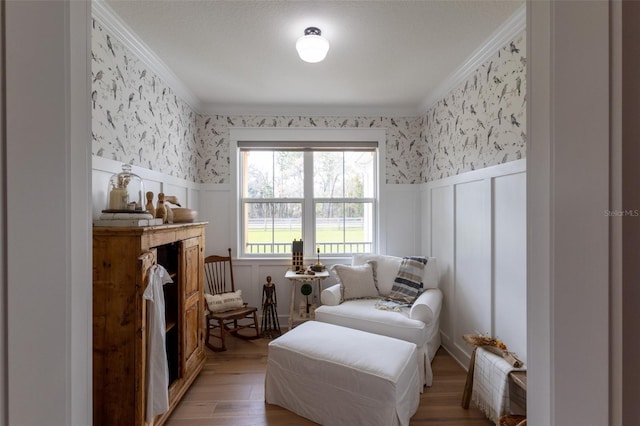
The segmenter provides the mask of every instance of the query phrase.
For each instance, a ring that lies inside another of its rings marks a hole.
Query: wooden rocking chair
[[[257,317],[257,308],[248,306],[244,302],[244,306],[221,312],[210,312],[207,310],[206,320],[207,326],[207,333],[205,343],[210,349],[217,352],[226,350],[225,338],[225,334],[228,333],[236,337],[248,340],[260,338]],[[232,262],[231,248],[228,248],[228,256],[213,255],[206,257],[204,261],[205,277],[207,288],[207,292],[212,295],[216,295],[235,291],[235,287]],[[240,334],[239,331],[244,329],[254,329],[255,335],[250,335]],[[218,347],[209,342],[211,337],[220,339],[222,344]],[[217,329],[220,329],[219,335],[213,331]]]

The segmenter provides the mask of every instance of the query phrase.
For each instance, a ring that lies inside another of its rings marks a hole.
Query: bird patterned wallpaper
[[[421,154],[417,155],[417,138],[420,121],[420,117],[344,117],[298,116],[294,117],[284,116],[243,116],[201,115],[198,119],[198,130],[197,139],[199,146],[198,168],[199,172],[199,183],[228,183],[230,174],[229,169],[229,128],[238,127],[319,128],[386,128],[387,144],[386,181],[390,184],[400,184],[419,183],[419,175]]]
[[[526,153],[526,54],[525,33],[522,32],[474,71],[469,78],[451,91],[426,113],[421,124],[419,139],[424,147],[424,159],[422,181],[427,182],[470,171],[504,163],[524,158]]]
[[[198,179],[197,163],[196,130],[196,115],[189,105],[177,96],[170,87],[151,71],[129,50],[110,34],[94,19],[92,23],[92,86],[91,100],[92,114],[92,151],[94,155],[131,164],[194,182]]]
[[[524,35],[519,36],[484,64],[463,84],[453,90],[421,117],[271,116],[234,116],[198,114],[138,58],[102,27],[99,21],[92,20],[92,151],[94,155],[128,163],[194,182],[216,184],[230,183],[229,129],[233,127],[326,128],[385,128],[387,136],[386,177],[387,184],[416,184],[521,158],[525,156],[525,72]]]

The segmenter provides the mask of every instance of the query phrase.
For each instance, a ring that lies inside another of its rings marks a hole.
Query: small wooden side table
[[[317,272],[313,275],[301,274],[291,270],[286,271],[285,278],[291,281],[291,295],[289,315],[288,328],[291,331],[295,326],[313,318],[303,318],[299,316],[295,317],[295,303],[296,289],[298,288],[298,284],[302,284],[314,281],[316,281],[317,287],[317,295],[320,296],[321,290],[321,281],[329,277],[330,275],[328,271]]]
[[[526,393],[527,389],[527,372],[525,371],[512,371],[509,375],[513,382],[518,386]]]
[[[469,407],[472,394],[474,371],[477,346],[472,344],[467,335],[463,336],[465,341],[469,344],[473,345],[473,350],[470,359],[465,385],[464,387],[461,405],[463,409],[468,409]]]

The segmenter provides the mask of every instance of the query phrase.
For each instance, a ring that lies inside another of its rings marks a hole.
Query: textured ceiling
[[[417,112],[438,85],[458,67],[505,21],[524,3],[520,0],[472,1],[203,1],[121,1],[110,0],[106,3],[168,67],[199,101],[199,110],[216,113],[310,113],[337,114],[406,113]],[[294,44],[307,26],[318,26],[331,45],[326,61],[309,65],[297,57]]]

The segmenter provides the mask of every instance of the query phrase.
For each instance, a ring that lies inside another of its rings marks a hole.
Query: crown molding
[[[207,103],[202,103],[201,113],[210,115],[247,116],[311,116],[315,117],[319,116],[330,117],[338,116],[343,117],[375,117],[379,116],[388,117],[417,117],[421,115],[421,110],[417,107],[387,106],[339,105],[280,105],[276,104],[262,105],[238,105]]]
[[[92,0],[92,16],[97,20],[115,37],[159,77],[184,101],[196,112],[201,109],[201,102],[159,57],[141,39],[103,0]]]
[[[474,71],[508,42],[521,32],[526,29],[526,4],[523,4],[493,33],[489,37],[486,41],[467,58],[465,62],[458,67],[449,77],[445,79],[421,105],[420,108],[421,114],[425,114],[441,99],[449,92],[473,74]]]

